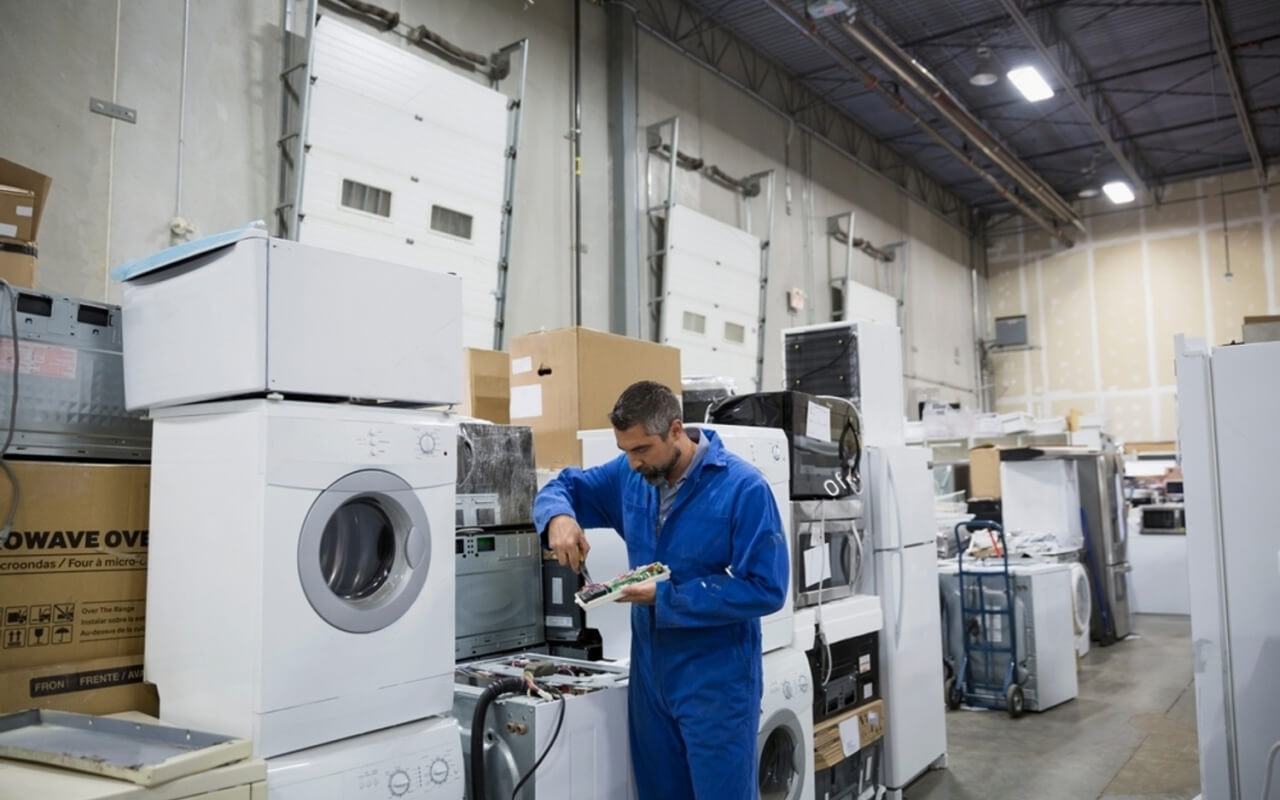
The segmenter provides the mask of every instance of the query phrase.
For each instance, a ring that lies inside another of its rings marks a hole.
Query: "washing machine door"
[[[785,709],[774,712],[761,726],[758,738],[758,791],[760,800],[793,800],[799,797],[808,777],[804,772],[806,761],[804,750],[804,739],[799,719],[794,712]]]
[[[298,538],[298,573],[304,593],[315,612],[335,628],[352,633],[367,633],[387,628],[406,613],[420,594],[430,569],[431,531],[426,512],[413,489],[400,477],[384,470],[368,469],[348,473],[319,494],[306,515]]]

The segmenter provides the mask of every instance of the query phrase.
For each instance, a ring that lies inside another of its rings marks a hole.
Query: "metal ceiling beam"
[[[1041,56],[1045,64],[1053,73],[1136,189],[1149,189],[1147,176],[1152,176],[1154,171],[1143,153],[1129,141],[1131,134],[1117,110],[1106,94],[1094,85],[1090,71],[1073,44],[1059,28],[1053,11],[1037,14],[1034,23],[1028,13],[1030,4],[1025,0],[999,0],[1012,19]],[[1077,83],[1085,84],[1086,88],[1078,90]]]
[[[795,10],[784,0],[764,0],[765,4],[852,74],[862,79],[869,89],[875,90],[896,110],[910,118],[915,125],[928,134],[953,156],[993,187],[1000,195],[1026,216],[1069,247],[1073,245],[1073,240],[1055,219],[1049,219],[1020,196],[1003,185],[997,177],[980,166],[971,155],[963,151],[913,109],[898,95],[852,57],[825,38],[803,14]]]
[[[815,90],[724,28],[679,0],[633,0],[638,28],[703,67],[864,168],[892,183],[902,193],[969,235],[981,226],[966,200],[944,188],[938,180],[866,130]]]
[[[1264,161],[1258,145],[1235,63],[1223,9],[1218,0],[1202,0],[1209,20],[1213,42],[1225,75],[1235,113],[1245,141],[1254,170],[1262,184],[1266,184],[1266,171]]]
[[[861,16],[837,22],[836,26],[893,77],[902,82],[965,136],[981,152],[1007,174],[1028,194],[1043,206],[1057,221],[1073,225],[1084,233],[1085,229],[1079,216],[1051,185],[1028,167],[1005,145],[965,108],[945,85],[922,65],[899,47],[886,33]],[[879,85],[879,79],[868,72],[869,85]],[[766,0],[768,5],[775,6],[774,0]]]

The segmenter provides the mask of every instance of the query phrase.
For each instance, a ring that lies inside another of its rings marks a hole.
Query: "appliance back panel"
[[[881,698],[879,671],[879,632],[874,632],[835,643],[830,646],[830,678],[824,687],[823,683],[827,676],[827,651],[820,641],[807,653],[815,686],[814,709],[815,722],[831,717],[843,711]]]
[[[536,478],[532,427],[464,422],[459,425],[457,471],[458,525],[495,526],[532,525],[532,508],[536,487]],[[473,505],[479,505],[475,519],[464,511]],[[475,499],[476,503],[468,503],[468,498]]]
[[[857,333],[848,328],[834,328],[793,333],[787,335],[785,349],[786,356],[785,374],[795,378],[788,378],[788,389],[816,395],[827,395],[846,398],[859,405],[861,394]]]
[[[152,422],[125,410],[120,307],[14,288],[18,314],[19,365],[18,399],[14,437],[7,454],[121,461],[150,461]],[[13,345],[9,322],[8,301],[2,299],[0,319],[0,406],[8,408],[12,395]]]
[[[455,656],[461,659],[526,648],[539,644],[544,640],[541,577],[541,552],[538,534],[531,530],[515,532],[459,532],[455,538],[456,602]]]

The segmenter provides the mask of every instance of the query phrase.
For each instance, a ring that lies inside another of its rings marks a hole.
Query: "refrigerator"
[[[870,553],[859,582],[859,594],[879,595],[883,612],[879,659],[886,715],[883,778],[890,800],[901,798],[903,788],[933,766],[946,766],[946,729],[942,688],[944,680],[932,471],[927,448],[909,447],[868,447],[864,453],[863,490]]]
[[[1133,616],[1129,588],[1132,569],[1127,550],[1128,532],[1123,486],[1124,467],[1122,454],[1113,450],[1105,450],[1100,453],[1076,458],[1080,496],[1085,513],[1088,537],[1085,557],[1095,588],[1091,626],[1093,638],[1105,646],[1124,639],[1133,631]]]
[[[1268,754],[1280,740],[1280,692],[1276,689],[1280,666],[1280,527],[1280,492],[1276,492],[1275,458],[1280,449],[1280,418],[1276,417],[1280,392],[1280,341],[1210,348],[1201,340],[1178,336],[1175,344],[1179,427],[1179,457],[1183,472],[1192,638],[1202,800],[1231,800],[1262,797],[1266,800],[1280,800],[1280,780],[1274,780],[1268,795],[1262,794]]]

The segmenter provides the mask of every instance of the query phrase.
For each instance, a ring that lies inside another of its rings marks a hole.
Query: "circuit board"
[[[585,610],[607,603],[620,600],[623,587],[643,584],[647,582],[660,582],[670,579],[670,572],[666,565],[656,561],[624,573],[607,582],[587,584],[575,594],[575,602]]]

